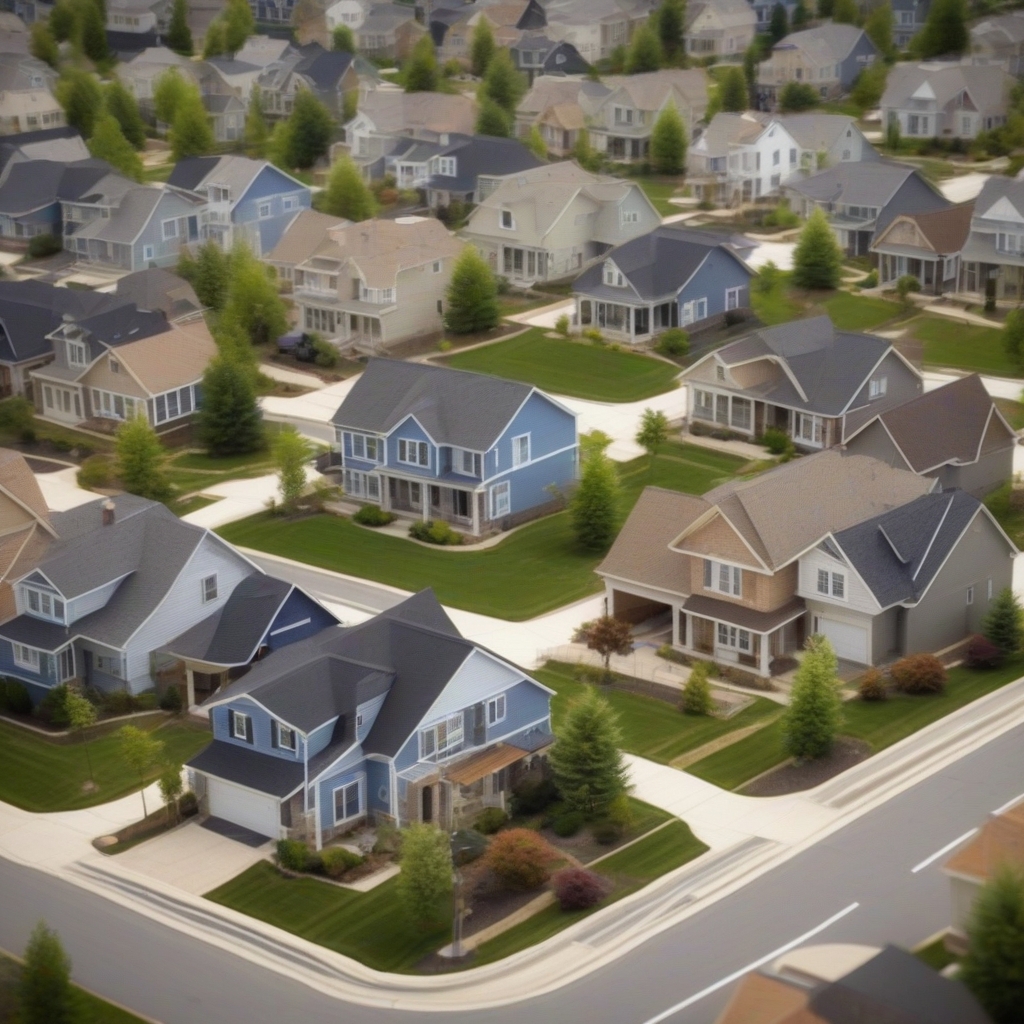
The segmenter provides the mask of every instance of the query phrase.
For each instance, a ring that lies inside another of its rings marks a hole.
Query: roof
[[[780,607],[768,612],[758,610],[733,602],[696,594],[688,597],[682,606],[686,611],[703,617],[725,620],[738,626],[762,633],[769,633],[805,614],[807,609],[803,598],[795,597]]]
[[[439,175],[432,176],[425,184],[428,189],[462,192],[470,192],[476,189],[479,176],[502,176],[517,173],[541,166],[544,162],[519,140],[477,135],[472,136],[459,135],[449,138],[449,143],[436,154],[440,157],[454,157],[456,161],[456,173],[454,177]]]
[[[810,996],[810,990],[785,980],[768,976],[760,972],[754,972],[745,976],[734,991],[727,1006],[715,1020],[715,1024],[828,1024],[824,1019],[813,1014],[807,1007]]]
[[[233,94],[224,94],[222,95],[207,95],[202,97],[203,104],[209,113],[214,114],[222,114],[232,109],[239,110],[245,110],[245,105],[238,97]]]
[[[827,22],[813,28],[789,34],[773,46],[773,51],[794,48],[800,49],[816,64],[838,63],[844,60],[865,35],[862,29],[854,25],[832,22]]]
[[[992,175],[984,184],[975,201],[975,217],[1017,221],[1024,220],[1024,179],[1010,178],[1000,175]]]
[[[126,366],[142,386],[153,396],[169,390],[199,381],[202,377],[208,365],[217,356],[217,347],[204,321],[200,318],[192,323],[171,325],[167,332],[120,344],[116,349],[118,360]]]
[[[388,32],[407,22],[416,20],[414,7],[403,4],[378,4],[370,9],[363,24],[359,29],[359,33],[372,32]]]
[[[76,128],[64,126],[32,132],[23,132],[16,135],[0,137],[0,172],[4,169],[10,160],[15,157],[28,160],[33,159],[46,159],[61,162],[67,162],[90,159],[90,154],[84,141]]]
[[[716,113],[693,147],[693,151],[709,157],[727,156],[730,145],[753,142],[760,137],[769,122],[756,112],[747,111],[742,113],[722,112]]]
[[[75,231],[76,238],[94,238],[113,243],[132,244],[149,221],[166,193],[171,189],[182,199],[198,207],[202,202],[201,198],[163,185],[133,185],[125,190],[110,218],[96,218]]]
[[[37,159],[16,160],[10,164],[0,186],[0,213],[13,217],[24,215],[61,201],[75,200],[86,194],[101,179],[114,170],[104,160],[90,159],[67,162]]]
[[[324,92],[336,91],[342,78],[352,65],[355,58],[353,54],[345,51],[323,51],[305,57],[296,64],[295,71],[309,79],[317,90]]]
[[[38,519],[49,522],[49,510],[36,478],[22,453],[0,447],[0,491],[12,497],[27,508]]]
[[[708,96],[708,75],[703,68],[684,69],[664,69],[632,75],[610,76],[603,78],[603,84],[613,92],[623,89],[638,109],[652,111],[660,108],[673,88],[687,101],[697,105],[706,105]]]
[[[686,13],[686,33],[693,33],[696,20],[709,8],[715,13],[715,27],[727,28],[752,26],[756,25],[757,19],[750,4],[743,0],[699,0],[699,2],[687,4]]]
[[[947,872],[965,876],[984,882],[991,878],[1002,865],[1010,865],[1024,869],[1024,801],[998,814],[992,815],[970,842],[961,848],[945,863],[944,868]]]
[[[940,111],[966,92],[979,112],[985,114],[1005,113],[1015,79],[1000,65],[965,65],[957,63],[922,62],[924,63],[897,63],[890,69],[880,107],[884,109],[909,107],[914,100],[934,102]]]
[[[270,164],[264,160],[254,160],[243,156],[230,154],[222,156],[192,157],[179,161],[172,170],[167,180],[168,184],[194,192],[212,183],[228,189],[231,202],[237,202],[262,170]]]
[[[970,31],[972,37],[1003,36],[1008,42],[1017,43],[1024,41],[1024,11],[1017,10],[996,16],[986,18],[973,26]]]
[[[842,136],[851,129],[860,135],[857,119],[848,115],[808,112],[804,113],[773,115],[775,119],[790,133],[801,148],[813,152],[829,151]],[[867,154],[866,159],[870,160],[879,159],[877,152],[872,146],[866,146],[863,152]],[[772,115],[759,115],[766,118]]]
[[[287,797],[303,786],[305,766],[302,762],[280,757],[270,757],[237,744],[215,740],[188,762],[189,767],[218,778],[279,798]]]
[[[602,100],[612,92],[605,84],[587,79],[574,79],[561,76],[542,75],[535,78],[533,84],[517,105],[517,111],[524,112],[540,113],[552,106],[565,104],[578,106],[585,115],[594,113]]]
[[[795,178],[787,181],[785,187],[820,202],[841,202],[848,205],[859,205],[882,208],[911,175],[917,173],[914,167],[888,160],[865,162],[845,162],[804,178]]]
[[[414,134],[418,132],[474,134],[477,114],[476,102],[468,95],[425,92],[408,93],[390,89],[373,89],[362,98],[359,105],[359,114],[368,117],[379,133]]]
[[[203,307],[190,283],[167,269],[161,268],[149,268],[126,275],[118,280],[115,294],[126,301],[134,303],[138,309],[162,312],[167,319],[172,321],[201,311]]]
[[[877,233],[872,247],[880,247],[886,244],[886,236],[893,225],[902,220],[910,221],[917,228],[937,254],[946,255],[958,253],[963,249],[969,235],[971,222],[974,213],[975,203],[969,202],[943,209],[914,213],[898,214],[884,230]]]
[[[479,452],[489,450],[534,389],[528,385],[488,375],[439,366],[372,358],[332,418],[335,425],[385,434],[412,415],[436,443],[456,446]]]
[[[328,229],[349,225],[349,221],[310,209],[303,209],[295,217],[284,231],[278,243],[271,252],[264,257],[265,261],[271,263],[294,264],[300,263],[311,257],[328,238]]]

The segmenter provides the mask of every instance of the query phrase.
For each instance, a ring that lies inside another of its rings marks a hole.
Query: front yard
[[[1010,361],[1003,347],[1001,329],[989,328],[933,316],[921,316],[909,324],[911,337],[923,345],[922,362],[927,367],[958,369],[1012,378],[1021,376],[1020,369]]]
[[[1014,491],[1012,482],[1008,482],[985,498],[986,506],[1013,542],[1020,548],[1024,549],[1024,503],[1016,500],[1023,495],[1021,491]]]
[[[837,328],[842,331],[855,332],[870,331],[899,316],[903,310],[900,304],[883,299],[864,296],[845,291],[809,292],[791,287],[789,274],[783,274],[779,284],[766,294],[753,286],[751,296],[754,312],[765,325],[774,326],[797,318],[828,314]]]

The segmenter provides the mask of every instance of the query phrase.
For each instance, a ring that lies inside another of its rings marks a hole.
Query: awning
[[[444,779],[462,785],[469,785],[522,759],[525,751],[501,742],[493,747],[460,761],[444,772]]]
[[[804,614],[807,608],[802,598],[795,598],[782,607],[771,612],[762,612],[737,604],[701,595],[691,595],[684,603],[682,607],[688,613],[728,623],[758,633],[769,633]]]

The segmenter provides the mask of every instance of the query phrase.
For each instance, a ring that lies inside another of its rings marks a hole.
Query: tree
[[[466,245],[455,262],[450,283],[447,290],[447,302],[444,320],[446,329],[454,334],[467,334],[491,330],[499,324],[500,314],[497,298],[497,283],[493,273],[481,254],[474,245]]]
[[[514,117],[517,105],[526,91],[526,82],[524,76],[515,68],[508,50],[502,49],[495,53],[490,61],[480,89],[479,97],[482,102],[488,98],[504,110],[510,120]]]
[[[189,91],[176,110],[169,135],[173,158],[178,161],[187,157],[205,155],[213,149],[215,141],[210,119],[197,90],[193,88]]]
[[[664,57],[668,61],[673,62],[683,53],[683,37],[685,21],[685,0],[664,0],[657,11],[657,35]]]
[[[548,148],[538,125],[533,125],[530,130],[526,143],[531,152],[540,160],[546,160],[548,155]]]
[[[789,32],[788,18],[785,6],[781,3],[777,3],[773,6],[769,27],[769,34],[773,44],[778,42],[786,36]]]
[[[192,284],[202,305],[218,312],[223,307],[227,290],[230,257],[224,253],[213,239],[209,239],[198,248],[194,258],[188,249],[182,249],[176,270],[179,275]]]
[[[834,6],[835,0],[817,0],[817,15],[820,20],[824,20],[832,18],[834,10]]]
[[[496,44],[489,20],[481,16],[473,32],[470,51],[470,58],[472,74],[479,78],[483,78],[496,51]]]
[[[117,473],[126,491],[156,501],[165,501],[170,495],[171,490],[163,469],[165,452],[153,428],[144,417],[138,415],[121,424],[116,435],[116,455]]]
[[[617,522],[617,511],[619,487],[616,470],[604,452],[593,453],[583,464],[580,482],[569,502],[570,521],[577,539],[583,547],[594,550],[604,550],[609,546],[614,536]]]
[[[842,23],[854,25],[858,23],[860,19],[860,13],[857,5],[856,0],[835,0],[833,15],[833,20],[838,23]]]
[[[191,56],[193,52],[193,38],[187,21],[188,9],[187,0],[174,0],[166,41],[168,47],[183,56]]]
[[[886,128],[885,137],[885,147],[892,153],[898,153],[901,146],[901,140],[900,125],[898,117],[895,112],[891,112]]]
[[[650,145],[651,160],[658,173],[668,175],[677,175],[682,173],[685,166],[687,145],[685,125],[674,101],[669,101],[659,114],[652,129]]]
[[[534,830],[527,828],[512,828],[500,831],[492,840],[485,855],[485,863],[504,885],[511,889],[522,891],[530,891],[544,884],[550,876],[550,866],[557,856],[547,841]]]
[[[1024,310],[1014,309],[1007,316],[1004,326],[1002,338],[1003,346],[1009,358],[1014,365],[1019,367],[1024,365]]]
[[[136,150],[141,150],[146,144],[146,127],[134,96],[120,80],[115,79],[105,89],[105,102],[107,111],[115,118],[128,142]]]
[[[51,13],[48,24],[51,33],[58,43],[70,40],[75,34],[77,23],[77,18],[70,0],[58,0]]]
[[[556,741],[549,755],[554,780],[567,806],[590,817],[599,817],[618,796],[627,792],[628,774],[620,751],[621,737],[616,714],[609,703],[594,688],[589,688],[584,695],[569,705],[556,732]]]
[[[983,622],[983,632],[986,638],[1002,650],[1004,654],[1011,657],[1019,653],[1024,642],[1024,626],[1022,626],[1022,610],[1020,602],[1013,590],[1007,586],[998,594]]]
[[[312,449],[308,441],[292,427],[286,427],[277,434],[274,444],[274,460],[279,474],[279,489],[285,510],[293,508],[301,497],[306,485],[305,466],[312,456]]]
[[[649,459],[649,472],[653,471],[654,461],[658,451],[668,438],[668,420],[664,412],[646,407],[642,414],[640,425],[635,437],[636,443],[647,452]]]
[[[660,69],[664,60],[661,44],[658,37],[649,24],[643,24],[636,30],[630,43],[625,66],[625,72],[630,75],[656,71]]]
[[[212,457],[223,457],[259,451],[266,445],[261,412],[251,374],[244,365],[221,354],[209,364],[203,376],[203,403],[198,415],[198,439]]]
[[[99,84],[93,76],[83,71],[71,68],[67,70],[56,84],[56,97],[65,111],[68,124],[77,129],[85,139],[91,136],[97,115],[102,110],[103,100]]]
[[[60,56],[59,47],[47,23],[43,21],[32,22],[30,33],[30,51],[33,56],[55,69],[58,67]]]
[[[224,22],[220,19],[216,19],[209,24],[205,38],[202,57],[208,59],[222,55],[226,50],[225,27]]]
[[[183,791],[182,768],[181,764],[169,764],[163,770],[158,779],[159,788],[167,810],[168,821],[172,816],[172,807],[174,819],[178,818],[178,801]]]
[[[69,721],[69,727],[72,732],[82,735],[85,748],[91,788],[95,790],[95,781],[88,741],[84,738],[84,730],[95,724],[97,717],[97,712],[95,706],[77,690],[69,688],[65,698],[65,708]]]
[[[332,167],[325,192],[324,211],[334,216],[342,217],[354,222],[366,220],[375,216],[377,211],[376,199],[351,157],[345,153]]]
[[[288,168],[308,169],[327,153],[334,130],[334,123],[329,111],[309,90],[301,89],[295,96],[292,113],[286,123],[285,154]]]
[[[488,97],[483,97],[479,107],[479,113],[475,128],[476,134],[508,139],[511,135],[511,126],[509,118],[504,109]]]
[[[229,274],[229,285],[224,305],[224,316],[237,322],[253,345],[262,345],[275,340],[287,332],[289,326],[286,307],[271,276],[272,270],[256,259],[244,244],[236,244],[231,256]]]
[[[820,207],[816,207],[809,218],[801,234],[793,255],[793,280],[797,287],[822,290],[837,288],[839,284],[843,257],[833,231]]]
[[[116,733],[120,757],[131,772],[137,776],[140,783],[144,814],[144,818],[148,816],[145,797],[145,785],[146,777],[158,762],[162,753],[164,744],[153,737],[150,733],[131,725],[124,725]]]
[[[80,44],[83,52],[90,60],[97,64],[105,62],[111,57],[107,42],[105,19],[99,8],[89,0],[81,0],[78,6],[78,32]]]
[[[153,97],[154,111],[157,121],[170,126],[179,107],[188,95],[192,88],[191,84],[184,79],[177,69],[172,67],[158,77],[153,85]]]
[[[690,667],[690,674],[683,688],[681,702],[681,709],[686,714],[704,716],[710,716],[714,710],[714,703],[711,693],[709,678],[711,666],[708,661],[699,661]]]
[[[813,86],[803,82],[789,81],[783,88],[779,97],[779,109],[784,113],[802,112],[810,109],[818,105],[819,97]]]
[[[978,893],[967,929],[968,951],[961,968],[960,978],[978,999],[995,1024],[1020,1024],[1024,1002],[1024,874],[1019,865],[1004,863]]]
[[[881,4],[872,10],[865,23],[864,28],[866,33],[886,60],[891,60],[895,58],[896,54],[893,37],[894,25],[894,16],[889,0],[884,0]]]
[[[803,0],[797,0],[793,13],[791,21],[791,25],[792,29],[797,30],[803,29],[810,20],[810,14],[807,6]]]
[[[969,36],[967,28],[967,6],[965,0],[934,0],[930,7],[924,27],[913,43],[916,53],[924,59],[950,54],[960,54],[967,50],[969,42]]]
[[[858,76],[851,91],[851,98],[862,111],[876,108],[884,92],[888,73],[888,67],[884,61],[877,61],[862,70]]]
[[[783,736],[785,748],[790,755],[798,760],[817,759],[829,753],[842,722],[842,706],[837,677],[837,659],[829,641],[825,637],[816,635],[809,638],[792,687],[790,703],[783,717]]]
[[[758,67],[762,57],[760,45],[756,39],[744,50],[743,63],[743,70],[748,88],[748,96],[756,90],[757,86]]]
[[[245,146],[247,155],[254,159],[259,159],[265,156],[269,137],[269,129],[263,112],[262,95],[258,86],[254,85],[251,91],[244,128],[244,134]]]
[[[143,167],[140,157],[124,134],[117,120],[110,113],[104,113],[96,120],[88,146],[91,156],[106,161],[127,177],[140,182],[143,176]]]
[[[24,963],[19,984],[20,1021],[24,1024],[73,1024],[77,1019],[77,1007],[70,979],[71,964],[56,934],[40,921],[33,931],[25,950]]]
[[[584,169],[592,172],[598,170],[601,165],[601,156],[591,148],[588,131],[584,128],[580,128],[577,134],[577,139],[573,149],[572,155],[576,162]]]
[[[582,624],[576,631],[573,637],[573,642],[584,642],[588,648],[599,654],[603,660],[606,679],[611,677],[610,660],[612,655],[624,656],[631,653],[633,648],[632,630],[629,623],[606,614],[598,619]]]
[[[255,29],[255,21],[248,0],[229,0],[221,16],[224,22],[224,38],[225,48],[228,53],[234,54],[243,47],[247,39]]]
[[[426,34],[415,45],[404,69],[403,78],[405,92],[431,92],[437,89],[439,76],[434,45],[430,35]]]
[[[354,36],[350,27],[346,25],[337,25],[333,31],[332,38],[332,46],[333,50],[343,52],[352,53],[356,53],[356,45]]]
[[[431,925],[442,919],[446,913],[445,902],[451,896],[453,881],[453,870],[449,837],[434,825],[426,823],[418,823],[410,826],[402,832],[398,889],[400,897],[411,919],[421,926]]]
[[[738,67],[733,67],[726,70],[721,80],[719,93],[721,110],[728,112],[741,112],[747,109],[748,103],[748,91],[747,84],[743,70]]]

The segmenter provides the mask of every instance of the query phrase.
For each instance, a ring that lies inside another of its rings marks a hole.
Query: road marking
[[[921,862],[912,869],[912,873],[918,873],[926,868],[945,854],[949,852],[966,840],[970,838],[978,832],[978,828],[973,828],[961,836],[946,845]]]
[[[999,816],[1011,808],[1024,799],[1024,793],[1022,793],[1001,806],[990,813],[994,816]]]
[[[673,1015],[697,1002],[809,940],[858,908],[860,904],[855,901],[825,921],[793,940],[729,975],[648,1020],[643,1024],[658,1024]]]

